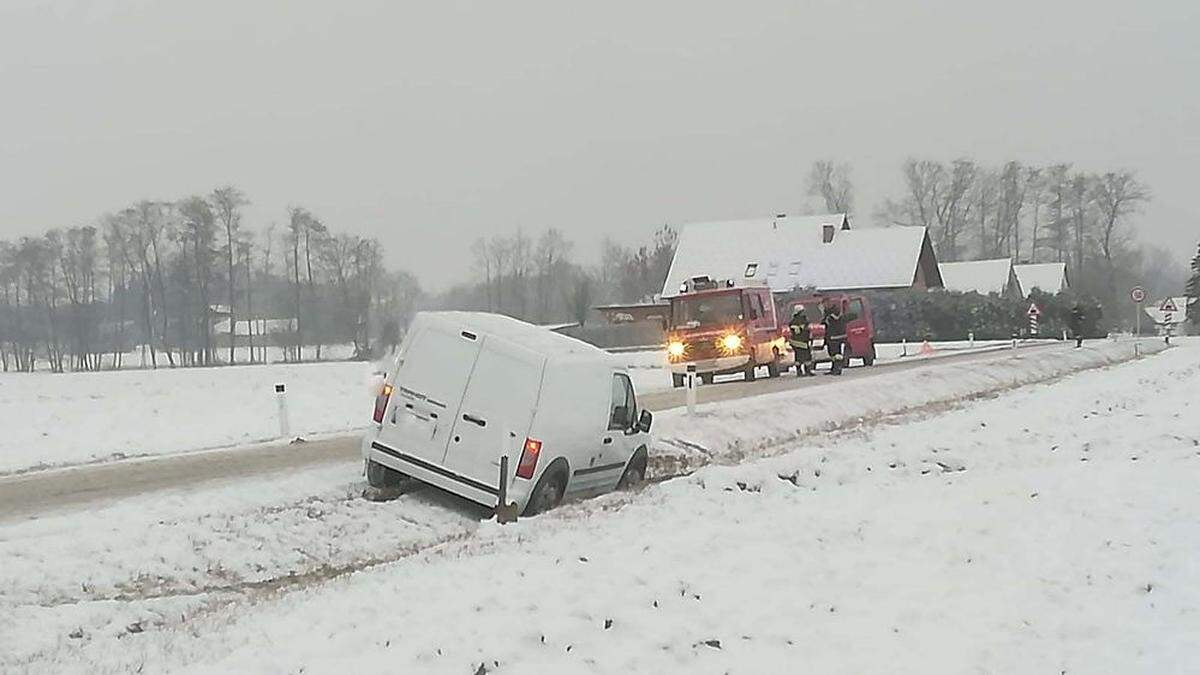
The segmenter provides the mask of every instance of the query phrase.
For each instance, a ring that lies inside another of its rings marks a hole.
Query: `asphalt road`
[[[314,465],[339,462],[354,463],[359,461],[359,435],[348,435],[291,444],[272,444],[133,459],[32,472],[0,478],[0,521],[30,518],[58,509],[75,508],[158,490],[186,487],[198,483],[300,469]],[[1012,350],[1004,349],[943,356],[936,359],[914,359],[846,369],[840,378],[824,374],[811,378],[797,378],[791,372],[772,379],[761,378],[754,382],[721,382],[699,388],[696,395],[699,403],[715,402],[802,388],[820,387],[842,380],[864,378],[933,365],[1009,358]],[[686,405],[683,390],[666,390],[639,395],[640,406],[656,412]],[[1061,347],[1062,343],[1037,343],[1020,349]]]

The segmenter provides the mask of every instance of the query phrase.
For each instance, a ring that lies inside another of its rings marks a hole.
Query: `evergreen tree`
[[[1200,245],[1198,245],[1196,254],[1191,263],[1192,274],[1186,286],[1186,294],[1190,299],[1189,316],[1191,323],[1196,326],[1200,326],[1200,301],[1195,300],[1200,297]]]

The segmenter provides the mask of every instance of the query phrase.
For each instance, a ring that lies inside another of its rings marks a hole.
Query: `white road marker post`
[[[285,384],[280,383],[275,385],[278,416],[280,428],[280,436],[287,439],[290,435],[290,424],[286,394],[286,389]]]
[[[694,415],[697,396],[696,391],[697,387],[696,382],[697,377],[696,372],[696,367],[693,363],[686,366],[685,389],[687,413],[690,416]]]
[[[969,348],[975,348],[975,337],[973,331],[969,331],[968,336]]]
[[[906,357],[908,356],[907,349],[907,340],[906,338],[902,338],[902,357]]]

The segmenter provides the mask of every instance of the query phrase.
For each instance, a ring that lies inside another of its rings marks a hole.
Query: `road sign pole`
[[[1134,347],[1135,356],[1140,355],[1140,331],[1142,308],[1142,304],[1146,297],[1146,292],[1141,286],[1136,286],[1130,290],[1130,297],[1135,303],[1136,309],[1135,324]]]
[[[1140,354],[1140,329],[1142,309],[1142,303],[1139,301],[1136,305],[1136,316],[1135,323],[1136,327],[1135,332],[1135,342],[1134,346],[1135,356]]]

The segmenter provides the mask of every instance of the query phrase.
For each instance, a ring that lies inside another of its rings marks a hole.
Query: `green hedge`
[[[906,290],[868,293],[879,342],[897,342],[901,340],[964,340],[972,331],[976,340],[1007,339],[1015,335],[1026,336],[1029,332],[1028,306],[1031,300],[1042,310],[1039,319],[1039,336],[1059,338],[1068,327],[1072,308],[1077,301],[1085,308],[1084,334],[1089,337],[1101,337],[1108,331],[1097,303],[1079,297],[1068,291],[1053,296],[1036,290],[1029,299],[1009,299],[990,294]]]

